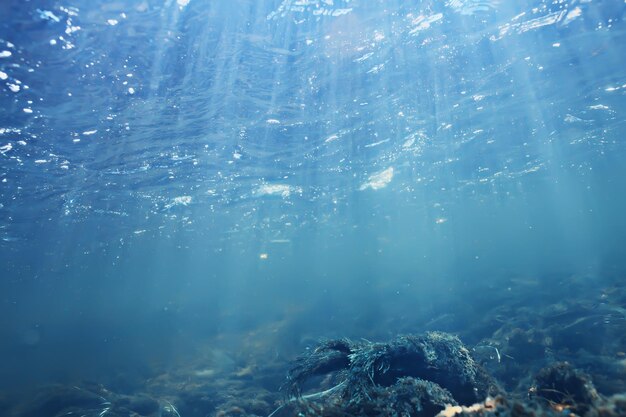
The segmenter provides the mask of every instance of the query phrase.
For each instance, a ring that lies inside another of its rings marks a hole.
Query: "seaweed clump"
[[[29,396],[29,402],[19,403],[11,410],[7,410],[3,415],[19,417],[61,417],[73,415],[81,416],[118,417],[126,416],[149,417],[181,417],[175,407],[168,400],[159,400],[146,394],[123,395],[112,392],[102,386],[93,384],[86,384],[82,386],[67,386],[56,384],[41,388],[39,391]]]
[[[531,396],[535,396],[539,399],[547,402],[550,407],[560,412],[575,412],[576,414],[583,415],[588,411],[601,399],[589,376],[576,369],[566,362],[557,362],[543,369],[537,374],[534,385],[530,391]]]
[[[401,336],[387,343],[374,343],[367,341],[354,342],[347,339],[324,341],[297,360],[289,372],[284,389],[292,399],[276,411],[274,415],[291,415],[314,416],[318,415],[417,416],[433,416],[448,405],[473,404],[499,392],[494,380],[473,360],[468,350],[456,336],[439,332],[430,332],[423,335],[411,335]],[[305,389],[317,388],[317,392],[303,396]],[[321,380],[317,387],[311,387],[311,382]]]

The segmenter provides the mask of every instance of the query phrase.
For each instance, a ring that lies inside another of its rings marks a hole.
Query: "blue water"
[[[415,331],[438,315],[453,314],[460,303],[479,308],[490,301],[542,306],[532,285],[566,293],[574,279],[590,294],[608,283],[623,280],[626,269],[626,4],[623,0],[515,1],[258,0],[32,1],[4,0],[0,5],[0,352],[0,385],[91,378],[171,363],[204,343],[293,354],[317,337],[380,337]],[[446,331],[465,326],[460,316]]]

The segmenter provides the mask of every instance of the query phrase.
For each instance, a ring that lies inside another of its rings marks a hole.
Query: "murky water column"
[[[376,332],[377,320],[411,326],[440,301],[454,300],[483,287],[506,288],[509,278],[551,280],[576,274],[599,282],[623,271],[624,197],[623,138],[624,84],[624,4],[619,2],[507,2],[257,1],[214,2],[195,0],[98,3],[81,1],[43,6],[3,3],[1,16],[10,16],[0,35],[0,162],[0,194],[2,279],[3,340],[13,340],[6,353],[20,353],[29,370],[53,373],[53,358],[63,353],[64,369],[102,371],[106,366],[79,350],[141,361],[141,347],[175,333],[154,356],[161,360],[177,350],[215,336],[271,328],[267,323],[290,322],[275,338],[291,335],[293,344],[318,335]],[[83,339],[72,338],[78,328]]]

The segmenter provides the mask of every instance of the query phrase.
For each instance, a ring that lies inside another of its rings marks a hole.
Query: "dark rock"
[[[23,410],[19,410],[18,414],[23,417],[55,416],[69,411],[80,410],[92,410],[103,409],[107,407],[107,400],[97,393],[92,392],[76,387],[71,387],[60,385],[55,385],[44,388],[36,395]]]
[[[591,380],[587,375],[576,369],[566,362],[559,362],[541,370],[537,375],[535,379],[535,384],[531,390],[531,394],[548,402],[550,406],[558,411],[569,410],[581,415],[585,414],[600,398]]]
[[[178,394],[179,400],[179,404],[177,405],[183,415],[188,416],[204,416],[215,412],[217,406],[226,400],[221,396],[211,390],[204,391],[200,390],[186,390]]]
[[[596,408],[587,413],[586,417],[621,417],[626,416],[626,394],[621,394],[610,397],[598,403]]]
[[[223,409],[219,409],[215,414],[216,417],[245,417],[246,413],[244,409],[238,406],[231,406]]]
[[[155,413],[159,411],[159,403],[154,399],[146,395],[136,395],[138,396],[125,397],[115,402],[115,407],[123,407],[136,413],[142,416],[148,416]]]
[[[545,353],[545,347],[542,342],[542,337],[537,330],[524,330],[520,328],[514,328],[508,336],[507,352],[510,356],[514,357],[517,362],[525,363],[534,362],[544,357]]]

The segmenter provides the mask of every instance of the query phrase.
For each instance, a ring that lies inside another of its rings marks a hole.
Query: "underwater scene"
[[[0,0],[0,417],[437,417],[626,416],[626,0]]]

